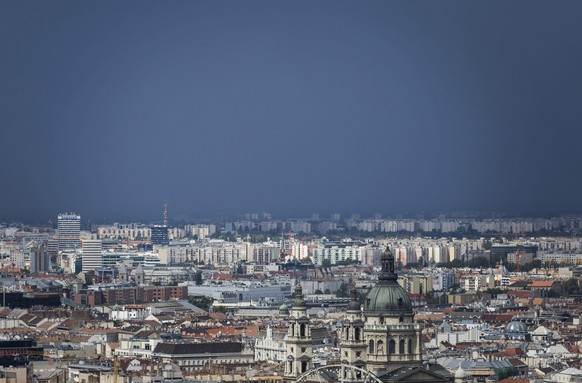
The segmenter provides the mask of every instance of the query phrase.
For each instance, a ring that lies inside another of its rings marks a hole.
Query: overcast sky
[[[582,148],[582,1],[259,1],[0,1],[0,219],[49,219],[64,211],[74,211],[89,219],[159,219],[164,201],[169,202],[171,215],[186,214],[196,217],[255,211],[294,216],[328,212],[360,213],[479,209],[537,213],[580,212]]]

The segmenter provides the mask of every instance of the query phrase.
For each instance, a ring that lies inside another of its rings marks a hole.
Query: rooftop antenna
[[[166,203],[164,203],[163,208],[163,225],[166,226],[168,225],[168,204]]]

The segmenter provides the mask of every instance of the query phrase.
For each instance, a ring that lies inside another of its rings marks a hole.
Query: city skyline
[[[582,79],[582,51],[577,49],[582,33],[578,18],[582,4],[575,2],[470,2],[303,2],[278,4],[256,1],[223,5],[212,2],[174,2],[170,5],[144,1],[83,3],[60,1],[48,3],[2,2],[0,9],[0,113],[2,140],[3,185],[0,189],[0,221],[53,221],[59,211],[75,211],[94,220],[158,220],[160,205],[167,201],[174,216],[207,217],[222,213],[235,215],[250,211],[269,211],[279,216],[308,216],[313,212],[369,215],[458,210],[506,211],[538,216],[582,212],[578,191],[582,186],[576,163],[581,163]]]
[[[60,217],[69,214],[82,216],[82,227],[88,228],[87,224],[100,225],[118,223],[122,224],[133,223],[170,226],[201,223],[218,223],[242,221],[251,221],[255,222],[266,221],[280,222],[301,221],[307,222],[314,221],[324,221],[347,222],[353,221],[388,220],[435,221],[444,220],[468,221],[509,220],[547,220],[555,218],[581,218],[582,214],[574,212],[561,212],[540,214],[511,211],[466,210],[458,211],[412,211],[363,213],[354,211],[344,212],[333,210],[328,212],[314,212],[304,215],[298,214],[292,215],[278,214],[267,211],[248,211],[232,213],[218,212],[205,216],[194,216],[180,212],[171,212],[167,217],[159,211],[150,215],[114,215],[107,217],[82,214],[75,212],[63,212],[44,217],[38,216],[32,219],[25,219],[9,217],[0,217],[0,224],[22,224],[36,226],[42,226],[49,224],[56,227]]]

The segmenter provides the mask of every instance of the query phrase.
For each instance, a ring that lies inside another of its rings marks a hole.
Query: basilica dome
[[[506,326],[505,330],[505,334],[527,334],[527,328],[525,324],[523,322],[519,321],[512,321]]]
[[[398,284],[397,280],[397,276],[394,271],[394,258],[388,247],[381,258],[382,266],[382,270],[378,282],[368,293],[366,297],[364,311],[369,314],[396,315],[400,315],[404,313],[408,313],[412,314],[412,306],[407,291]]]

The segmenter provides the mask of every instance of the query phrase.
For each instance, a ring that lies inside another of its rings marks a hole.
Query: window
[[[404,354],[405,352],[405,340],[403,339],[402,338],[399,342],[399,354]]]
[[[412,339],[409,339],[408,342],[408,353],[411,354],[413,353],[413,344]]]
[[[375,349],[374,344],[374,340],[370,340],[369,343],[369,353],[372,354],[374,353]]]
[[[395,354],[395,343],[394,339],[391,339],[389,342],[388,353],[391,354]]]
[[[301,337],[305,337],[306,335],[306,326],[305,324],[301,324],[300,327],[300,335]]]
[[[361,331],[359,327],[356,327],[355,330],[355,339],[356,341],[360,341],[360,339]]]

